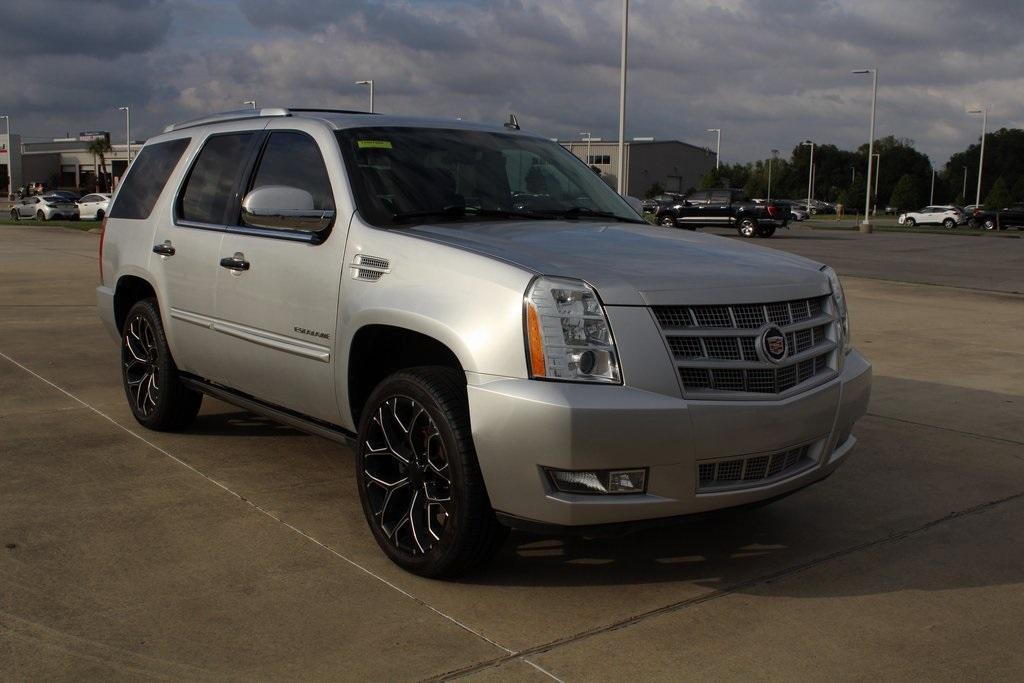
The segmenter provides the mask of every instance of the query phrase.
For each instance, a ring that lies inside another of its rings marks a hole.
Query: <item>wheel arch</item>
[[[125,274],[119,277],[115,286],[114,297],[114,319],[119,333],[123,328],[126,317],[132,306],[139,301],[148,298],[157,299],[156,291],[152,284],[144,278],[136,275]]]

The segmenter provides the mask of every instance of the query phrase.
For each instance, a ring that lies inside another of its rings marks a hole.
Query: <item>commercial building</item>
[[[644,197],[653,186],[659,185],[666,191],[684,192],[699,185],[701,178],[715,166],[715,154],[711,150],[676,140],[657,141],[647,138],[638,138],[625,142],[625,188],[627,196]],[[602,176],[613,188],[617,186],[618,141],[605,141],[595,137],[589,141],[589,160],[588,156],[588,139],[559,141],[562,146],[589,164],[601,170]]]
[[[127,168],[128,160],[127,146],[124,142],[112,144],[110,133],[105,131],[82,132],[76,137],[57,138],[48,142],[27,142],[21,145],[21,171],[17,176],[18,182],[16,187],[30,183],[42,183],[49,188],[73,190],[84,193],[94,191],[100,174],[105,174],[106,182],[105,187],[110,188],[112,183],[116,184]],[[106,140],[112,146],[104,155],[102,164],[99,156],[89,150],[90,143],[98,139]],[[133,154],[137,153],[143,143],[133,141],[131,145]]]
[[[21,139],[19,135],[10,135],[6,132],[0,135],[0,196],[6,197],[8,193],[16,190],[22,177],[21,170]]]

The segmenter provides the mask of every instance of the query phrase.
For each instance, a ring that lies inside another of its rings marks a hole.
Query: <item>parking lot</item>
[[[790,230],[756,244],[793,251],[834,265],[844,277],[856,344],[874,363],[875,382],[870,410],[855,432],[861,442],[852,459],[829,480],[770,506],[615,539],[553,538],[513,534],[491,571],[459,582],[433,582],[401,572],[380,553],[362,518],[349,451],[207,398],[198,422],[184,434],[147,433],[134,422],[122,395],[117,347],[95,317],[97,234],[33,225],[0,228],[0,678],[238,678],[617,680],[625,678],[1018,679],[1024,663],[1024,413],[1024,286],[1024,239]]]

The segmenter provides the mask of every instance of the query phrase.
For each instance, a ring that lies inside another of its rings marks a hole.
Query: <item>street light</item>
[[[809,139],[801,143],[802,146],[810,146],[809,176],[808,181],[808,193],[806,205],[806,209],[809,216],[811,213],[811,206],[812,188],[814,164],[813,156],[815,143]]]
[[[964,168],[963,179],[963,185],[962,196],[966,205],[966,197],[967,175],[967,168],[966,164]]]
[[[979,163],[976,199],[976,206],[981,204],[982,173],[985,145],[985,139],[987,131],[987,107],[975,110],[970,110],[968,114],[982,114],[983,119]]]
[[[936,171],[933,167],[932,172],[930,198],[929,205],[934,205],[934,197],[935,181]]]
[[[771,156],[769,160],[768,169],[768,182],[767,197],[766,201],[770,203],[771,197],[771,177],[773,161],[776,159],[779,152],[780,151],[776,149],[771,149]]]
[[[13,197],[13,145],[10,132],[11,128],[9,115],[0,115],[0,118],[4,119],[6,123],[6,130],[8,146],[7,172],[8,178],[8,197]]]
[[[590,165],[591,163],[591,148],[592,134],[589,130],[585,132],[580,132],[580,135],[586,135],[587,148],[586,152],[587,164]]]
[[[374,82],[372,78],[368,80],[362,80],[354,82],[357,85],[368,85],[369,89],[369,113],[374,113]]]
[[[130,127],[130,110],[128,106],[123,106],[118,109],[125,112],[126,118],[126,148],[127,164],[130,165],[131,161],[131,150]]]
[[[875,121],[877,90],[878,72],[877,68],[852,70],[852,74],[872,74],[873,78],[872,98],[869,139],[868,180],[866,192],[865,215],[863,223],[861,225],[861,232],[870,233],[873,228],[869,218],[869,211],[871,200],[871,187],[873,152],[873,144],[875,133]]]
[[[877,215],[877,209],[878,191],[880,172],[880,153],[874,153],[872,156],[874,160],[874,189],[873,194],[872,215]],[[868,179],[868,183],[870,186],[870,176]]]
[[[718,170],[720,166],[720,156],[721,134],[721,128],[710,128],[705,131],[708,132],[714,132],[717,134],[716,153],[716,170]]]
[[[243,102],[243,105],[251,105],[252,110],[256,110],[256,101],[254,100],[248,100]]]
[[[622,9],[621,43],[620,58],[620,82],[617,157],[617,192],[621,195],[625,192],[624,174],[625,170],[624,151],[625,107],[627,76],[627,48],[629,0],[623,0]]]

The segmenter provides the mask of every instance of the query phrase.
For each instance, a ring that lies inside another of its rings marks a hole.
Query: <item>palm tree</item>
[[[100,170],[101,171],[97,178],[95,192],[107,192],[107,181],[106,162],[105,155],[112,150],[109,140],[105,137],[100,137],[92,140],[87,148],[88,152],[99,158]]]

